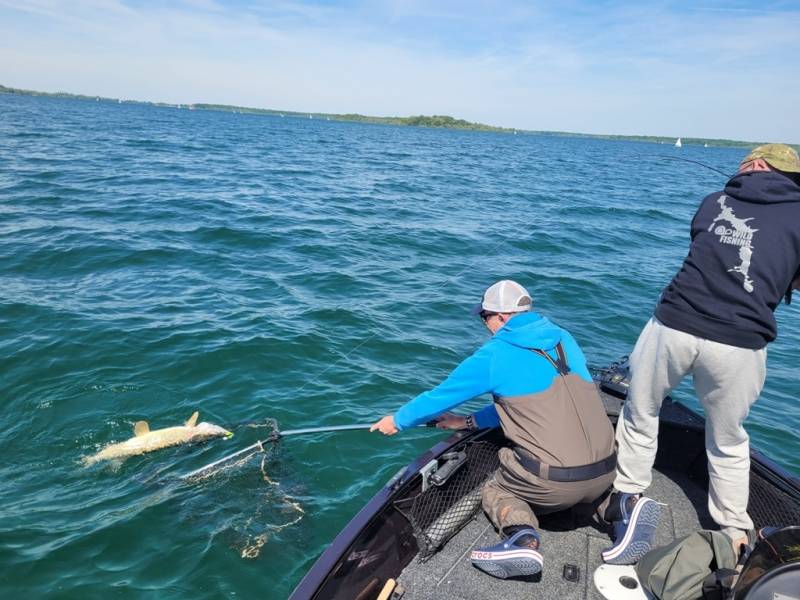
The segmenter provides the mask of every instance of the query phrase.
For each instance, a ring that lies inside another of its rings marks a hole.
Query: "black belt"
[[[533,457],[526,451],[520,448],[514,448],[515,455],[519,463],[532,474],[546,480],[558,482],[574,482],[590,480],[608,474],[616,468],[617,460],[615,452],[603,460],[586,465],[571,467],[559,467],[546,464]]]

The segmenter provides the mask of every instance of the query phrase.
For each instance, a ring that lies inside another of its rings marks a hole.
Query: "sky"
[[[442,114],[505,127],[607,134],[680,136],[800,143],[800,0],[659,2],[506,0],[502,2],[459,0],[333,0],[303,1],[195,0],[0,0],[0,84],[13,87],[175,103],[205,102],[298,111],[398,116]]]

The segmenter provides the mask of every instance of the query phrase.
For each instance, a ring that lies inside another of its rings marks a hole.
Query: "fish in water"
[[[184,425],[165,428],[151,431],[146,421],[137,421],[134,426],[134,436],[124,442],[109,445],[94,455],[83,458],[83,465],[88,466],[104,460],[123,460],[128,457],[142,454],[168,447],[182,444],[202,441],[217,437],[232,437],[233,433],[219,426],[204,422],[197,423],[199,414],[196,410]]]

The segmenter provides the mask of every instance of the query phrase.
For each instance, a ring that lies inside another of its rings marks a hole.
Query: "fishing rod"
[[[724,176],[729,180],[733,175],[729,175],[721,170],[698,161],[681,157],[672,156],[666,155],[656,155],[656,157],[661,159],[682,161],[699,165],[715,172]]]
[[[356,430],[369,430],[374,423],[363,423],[329,426],[310,427],[280,431],[277,426],[277,422],[272,419],[268,419],[268,424],[272,425],[273,430],[266,439],[260,440],[249,446],[180,476],[178,478],[185,481],[204,474],[210,474],[221,465],[258,452],[266,452],[265,444],[273,443],[284,437],[298,435]],[[433,420],[417,426],[420,427],[435,428],[437,421]]]

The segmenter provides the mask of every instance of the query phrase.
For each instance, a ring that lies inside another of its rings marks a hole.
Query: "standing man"
[[[483,509],[505,539],[497,545],[473,551],[471,560],[477,568],[501,578],[531,575],[542,570],[537,516],[569,508],[578,503],[594,502],[608,491],[613,480],[615,463],[613,430],[587,368],[582,351],[569,333],[533,311],[531,295],[515,281],[503,280],[489,287],[473,311],[480,316],[493,337],[464,361],[437,387],[421,394],[403,406],[393,415],[384,417],[371,427],[389,436],[443,414],[438,423],[439,428],[470,429],[500,426],[512,445],[499,451],[500,467],[483,488]],[[492,393],[495,402],[468,416],[458,416],[445,412],[483,393]]]
[[[800,289],[800,160],[796,151],[784,144],[769,144],[755,148],[742,162],[738,171],[722,191],[705,197],[691,223],[691,245],[682,267],[663,292],[655,313],[642,331],[630,358],[631,382],[627,401],[617,427],[618,463],[614,489],[636,496],[649,486],[657,446],[658,416],[662,400],[691,372],[696,392],[706,414],[706,447],[710,476],[708,505],[711,516],[738,548],[754,525],[747,513],[749,490],[749,438],[742,425],[764,384],[766,372],[766,347],[778,334],[773,312],[784,295],[788,304],[792,288]]]

